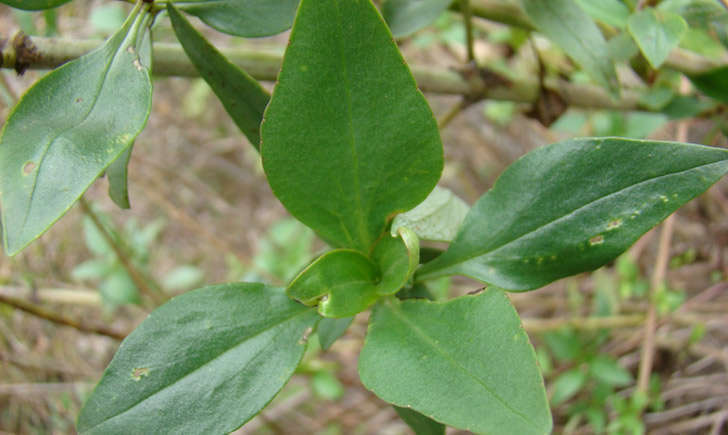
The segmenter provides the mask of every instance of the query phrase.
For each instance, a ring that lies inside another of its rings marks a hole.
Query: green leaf
[[[481,433],[543,434],[549,432],[552,423],[542,379],[538,369],[535,353],[515,311],[505,294],[498,290],[490,289],[476,296],[465,296],[442,304],[419,299],[400,302],[395,298],[390,298],[375,306],[364,346],[359,357],[359,372],[363,384],[384,400],[398,406],[411,408],[437,421],[459,428]]]
[[[108,191],[109,196],[116,205],[123,209],[130,209],[130,205],[128,192],[127,173],[128,165],[133,147],[133,143],[115,160],[110,164],[106,171],[106,175],[108,179],[109,186]]]
[[[578,369],[572,369],[561,374],[554,380],[551,391],[551,397],[550,401],[552,406],[556,406],[571,398],[581,390],[585,383],[587,378],[585,373]]]
[[[168,3],[167,8],[174,30],[185,51],[197,70],[214,91],[233,120],[255,148],[259,149],[260,138],[259,131],[265,108],[270,98],[268,93],[262,88],[258,82],[226,58],[198,32],[189,23],[172,4]]]
[[[242,37],[258,37],[274,35],[282,32],[291,27],[299,0],[182,0],[174,2],[174,6],[188,13],[196,16],[210,26],[221,32]]]
[[[313,229],[327,242],[367,253],[385,229],[389,217],[414,207],[426,198],[439,178],[443,165],[442,145],[433,115],[393,41],[385,24],[370,0],[302,0],[277,84],[262,124],[262,155],[264,169],[274,192],[291,214]]]
[[[397,406],[393,406],[393,407],[400,418],[414,431],[416,435],[444,435],[446,427],[442,424],[435,421],[411,409]]]
[[[305,335],[319,318],[314,311],[288,299],[282,289],[251,283],[236,283],[205,288],[181,295],[156,310],[133,332],[124,340],[101,380],[81,411],[77,427],[81,434],[152,433],[227,433],[233,431],[258,413],[277,393],[287,381],[300,361],[305,347]]]
[[[620,29],[624,28],[630,15],[629,8],[619,0],[576,0],[576,2],[588,15],[597,20]]]
[[[724,103],[728,104],[728,66],[724,66],[706,72],[701,74],[689,76],[690,79],[694,86],[706,95]]]
[[[608,49],[607,44],[599,29],[591,18],[572,0],[522,0],[526,12],[538,30],[560,47],[598,83],[606,87],[615,97],[619,92],[619,85],[613,61],[606,54]]]
[[[334,342],[343,335],[353,321],[354,317],[348,317],[344,318],[322,318],[317,327],[317,333],[319,337],[319,341],[322,349],[325,350],[329,349]]]
[[[379,274],[375,265],[366,257],[358,251],[343,249],[339,249],[328,252],[317,259],[302,271],[288,286],[287,293],[290,297],[310,306],[318,304],[318,312],[325,317],[334,317],[339,318],[352,316],[362,311],[374,303],[379,297],[375,283]]]
[[[39,80],[24,96],[8,118],[0,138],[0,193],[5,250],[13,256],[45,231],[67,211],[100,174],[130,146],[147,121],[151,106],[152,87],[149,70],[152,62],[143,56],[143,43],[151,16],[137,7],[120,30],[100,48],[60,67]]]
[[[667,58],[671,50],[677,46],[688,28],[687,24],[682,17],[674,13],[658,11],[652,8],[646,8],[630,16],[627,27],[644,56],[655,69],[659,68]]]
[[[617,138],[581,138],[550,145],[531,152],[509,167],[499,178],[493,188],[479,199],[467,217],[458,235],[445,253],[419,269],[416,278],[420,280],[445,275],[460,274],[510,290],[527,290],[537,288],[557,279],[596,268],[615,258],[647,231],[682,205],[704,191],[728,171],[728,150],[684,143],[633,140]]]
[[[401,37],[409,35],[432,23],[446,10],[453,0],[385,0],[381,7],[382,14],[384,18],[389,26],[392,33],[395,37]]]
[[[624,387],[631,384],[634,380],[632,374],[623,368],[615,361],[610,357],[603,355],[598,355],[590,362],[589,367],[592,376],[601,382],[613,387]]]
[[[401,226],[398,230],[399,237],[395,238],[384,235],[375,248],[372,255],[372,259],[379,267],[381,279],[377,286],[377,293],[381,295],[392,295],[401,289],[407,282],[411,278],[419,264],[419,241],[416,235],[409,229]]]
[[[102,297],[104,303],[112,307],[127,304],[137,304],[141,301],[138,289],[133,281],[126,271],[121,266],[117,266],[113,272],[100,283],[99,287],[99,291]]]
[[[0,0],[0,2],[9,6],[17,9],[28,10],[41,10],[53,8],[57,7],[66,3],[71,0]]]
[[[392,222],[391,230],[392,236],[396,235],[399,227],[406,227],[414,231],[417,236],[421,239],[427,240],[449,242],[454,238],[460,225],[469,211],[469,207],[464,201],[447,189],[436,186],[426,199],[414,208],[404,213],[398,214]]]

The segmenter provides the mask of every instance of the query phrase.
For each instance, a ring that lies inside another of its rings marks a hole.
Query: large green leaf
[[[426,279],[448,274],[461,274],[511,290],[525,290],[537,288],[557,279],[596,268],[615,258],[643,234],[686,202],[704,191],[728,171],[728,150],[682,143],[633,140],[618,138],[584,138],[566,141],[541,148],[528,154],[509,167],[499,178],[493,188],[479,199],[467,217],[458,235],[445,253],[418,270],[417,279]]]
[[[437,303],[419,299],[400,302],[390,297],[375,307],[364,346],[359,357],[359,371],[363,384],[384,400],[402,407],[409,407],[439,422],[480,433],[545,434],[551,429],[551,418],[542,379],[538,369],[534,351],[514,309],[503,292],[491,289],[475,296],[466,296],[444,303]]]
[[[78,432],[90,434],[166,433],[227,433],[233,431],[258,413],[285,384],[300,361],[305,348],[305,336],[320,317],[314,311],[288,299],[282,289],[251,283],[239,283],[209,287],[184,294],[157,309],[123,342],[100,382],[84,406],[78,421]]]
[[[282,32],[291,27],[299,0],[180,0],[173,2],[176,7],[198,17],[208,25],[222,32],[243,37],[257,37],[273,35]]]
[[[728,66],[724,66],[722,67],[716,68],[701,74],[694,75],[689,77],[692,83],[703,93],[713,98],[726,104],[728,104]]]
[[[152,86],[150,76],[151,59],[140,56],[151,16],[137,7],[120,30],[100,48],[65,65],[43,77],[26,93],[9,117],[0,138],[0,198],[5,248],[9,255],[14,255],[42,233],[66,212],[100,174],[130,146],[147,121],[151,106]]]
[[[615,95],[619,93],[619,85],[614,64],[610,57],[605,55],[609,49],[599,29],[591,18],[572,0],[522,0],[526,12],[538,30],[560,47],[572,58],[596,81],[607,88]]]
[[[197,70],[210,86],[222,103],[228,113],[253,146],[258,150],[260,139],[259,130],[265,108],[270,98],[268,93],[262,88],[258,82],[227,59],[197,31],[189,23],[172,4],[168,2],[167,10],[177,36],[185,51]]]
[[[290,212],[331,244],[355,249],[367,253],[385,229],[387,219],[396,212],[408,210],[422,201],[435,186],[442,169],[442,145],[433,115],[396,47],[385,24],[370,0],[302,0],[276,87],[264,118],[261,150],[264,168],[273,191]]]
[[[381,7],[382,14],[389,26],[393,35],[396,37],[406,36],[430,24],[436,20],[442,12],[444,12],[454,0],[385,0]]]
[[[671,12],[657,11],[652,8],[647,8],[631,15],[628,21],[628,30],[633,37],[645,57],[654,68],[659,68],[667,58],[671,50],[677,46],[688,28],[687,24],[681,16]]]
[[[71,0],[0,0],[0,3],[3,3],[14,8],[25,10],[42,10],[54,8],[64,4]]]

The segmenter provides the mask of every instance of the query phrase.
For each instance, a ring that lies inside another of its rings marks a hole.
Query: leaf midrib
[[[411,322],[401,311],[401,304],[399,304],[394,307],[388,304],[387,308],[399,319],[407,326],[408,326],[421,338],[424,343],[428,345],[444,358],[449,361],[452,365],[464,373],[479,384],[505,408],[520,418],[527,423],[535,427],[539,426],[526,415],[511,407],[506,400],[496,393],[480,378],[458,362],[458,360],[442,349],[417,325]]]
[[[48,154],[50,148],[57,139],[69,131],[74,129],[88,120],[91,113],[95,108],[100,98],[102,90],[107,79],[112,66],[115,62],[129,36],[128,32],[122,39],[118,47],[114,50],[114,54],[104,67],[103,75],[100,81],[92,103],[87,111],[79,121],[73,125],[63,130],[52,138],[45,146],[40,160],[38,163],[38,168],[34,175],[30,195],[24,215],[23,223],[20,228],[25,228],[31,211],[38,184],[38,180],[41,172],[44,167],[43,163]],[[133,21],[129,24],[129,31],[134,28],[133,24],[137,18],[136,16]],[[102,51],[106,51],[106,46],[103,46]]]
[[[138,406],[142,403],[161,393],[166,390],[192,375],[201,369],[213,363],[226,354],[236,349],[244,343],[253,339],[302,315],[309,314],[313,311],[310,307],[272,325],[264,328],[250,335],[245,336],[244,338],[204,363],[196,367],[191,371],[176,379],[172,382],[144,397],[129,406],[123,410],[115,414],[84,430],[84,432],[89,432],[97,427],[125,414]],[[264,347],[259,353],[268,347]],[[257,355],[250,359],[254,360]]]
[[[725,163],[728,159],[724,159],[706,164],[701,164],[681,171],[673,172],[649,178],[621,189],[609,193],[572,210],[567,213],[509,240],[498,246],[485,250],[479,250],[469,255],[456,257],[456,260],[449,262],[435,270],[439,270],[474,259],[475,258],[494,253],[548,226],[556,224],[574,214],[596,203],[607,199],[624,191],[661,178],[677,175],[689,172],[699,168]]]

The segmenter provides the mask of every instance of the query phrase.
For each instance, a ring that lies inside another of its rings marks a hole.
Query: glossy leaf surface
[[[84,406],[78,421],[78,432],[92,434],[154,433],[227,433],[233,431],[258,413],[285,384],[300,361],[305,347],[304,336],[319,318],[315,311],[288,299],[282,289],[251,283],[238,283],[210,287],[183,294],[154,311],[141,325],[124,340],[100,382]]]
[[[194,0],[188,1],[174,1],[174,6],[188,13],[196,16],[210,26],[221,32],[243,37],[258,37],[274,35],[282,32],[291,27],[299,0]]]
[[[274,193],[289,211],[334,246],[352,248],[368,254],[373,244],[384,231],[387,221],[394,213],[408,210],[424,200],[439,179],[442,166],[442,145],[433,115],[393,41],[385,23],[369,0],[302,0],[277,84],[263,121],[261,149],[264,169]]]
[[[174,28],[176,35],[188,56],[203,79],[207,82],[218,97],[228,113],[236,124],[255,148],[259,149],[260,136],[259,132],[265,108],[270,98],[268,93],[260,85],[257,81],[227,59],[196,30],[190,24],[171,3],[167,3],[167,10]]]
[[[425,200],[414,208],[404,213],[398,214],[392,221],[391,232],[394,236],[400,227],[406,227],[414,231],[420,239],[427,240],[449,242],[455,237],[460,226],[469,210],[469,206],[464,201],[447,189],[437,186]]]
[[[618,94],[619,88],[615,66],[611,59],[605,55],[608,49],[607,44],[599,29],[591,18],[572,0],[523,0],[525,11],[538,30],[560,47],[572,58],[598,83],[606,87],[614,94]]]
[[[373,261],[378,265],[381,279],[377,285],[377,293],[381,295],[390,295],[396,293],[404,286],[414,273],[419,263],[419,241],[416,235],[409,228],[401,227],[398,231],[398,237],[392,237],[385,235],[376,245],[372,255]]]
[[[384,400],[402,407],[409,407],[437,421],[459,428],[482,433],[545,434],[551,429],[551,418],[543,384],[533,349],[514,309],[502,291],[488,290],[478,295],[462,297],[445,303],[437,303],[419,299],[400,302],[393,297],[375,306],[364,346],[359,358],[359,371],[363,384]]]
[[[537,288],[557,279],[599,267],[623,252],[643,234],[682,205],[704,191],[728,171],[728,150],[682,143],[645,141],[616,138],[581,138],[550,145],[531,152],[509,167],[499,178],[492,189],[479,199],[467,217],[458,235],[445,253],[418,270],[417,279],[427,279],[448,274],[461,274],[510,290],[525,290]]]
[[[325,317],[334,317],[339,318],[352,316],[362,311],[375,302],[378,297],[375,284],[378,278],[379,273],[376,266],[366,257],[357,251],[345,249],[340,249],[328,252],[320,257],[302,271],[288,286],[287,293],[290,297],[308,305],[318,305],[318,312]]]
[[[382,3],[381,10],[383,16],[390,28],[392,33],[396,37],[402,37],[411,34],[432,23],[446,10],[453,0],[387,0]]]
[[[724,103],[728,104],[728,66],[725,66],[711,70],[702,74],[690,76],[689,77],[692,83],[704,94]]]
[[[0,0],[0,2],[17,9],[28,10],[42,10],[54,8],[64,4],[71,0]]]
[[[0,200],[5,248],[9,255],[14,255],[42,233],[66,212],[100,174],[130,146],[147,121],[151,105],[152,86],[149,73],[150,63],[139,55],[149,17],[135,9],[123,27],[99,49],[66,64],[42,78],[26,93],[8,118],[0,138]]]
[[[317,333],[319,337],[319,341],[322,349],[325,350],[329,349],[337,339],[341,337],[346,331],[354,319],[353,317],[347,317],[345,318],[325,318],[321,319],[317,327]]]
[[[667,58],[671,50],[676,47],[688,28],[687,24],[681,16],[670,12],[657,11],[652,8],[647,8],[633,14],[628,21],[628,30],[633,37],[645,57],[654,68],[659,68]]]
[[[445,425],[435,421],[411,409],[397,406],[393,406],[398,416],[413,430],[416,435],[444,435],[446,429]]]

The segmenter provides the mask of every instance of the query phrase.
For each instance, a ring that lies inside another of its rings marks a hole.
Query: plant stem
[[[470,7],[470,0],[460,0],[460,7],[464,22],[465,26],[467,46],[467,62],[475,62],[474,49],[472,18],[472,15]]]
[[[74,319],[49,311],[20,299],[14,298],[0,294],[0,303],[8,305],[26,312],[37,317],[59,324],[71,327],[80,331],[98,334],[121,340],[127,335],[101,325],[92,325],[78,321]]]
[[[79,199],[80,207],[84,214],[89,217],[94,225],[107,243],[112,249],[129,276],[140,291],[150,300],[156,305],[160,305],[166,301],[166,297],[162,294],[158,285],[149,277],[144,276],[132,263],[126,254],[111,236],[83,197]]]
[[[541,333],[560,329],[564,327],[568,327],[581,330],[594,330],[606,328],[616,328],[633,327],[641,325],[646,320],[643,315],[637,314],[635,315],[625,315],[606,317],[584,317],[541,319],[532,319],[526,318],[522,319],[522,323],[525,330],[530,333]]]
[[[447,126],[460,112],[472,104],[468,99],[464,97],[449,109],[438,121],[438,128],[441,130]]]
[[[534,102],[539,96],[539,83],[531,77],[521,77],[512,80],[513,84],[494,86],[483,90],[460,73],[447,68],[417,65],[409,65],[422,92],[441,94],[451,94],[518,102]],[[569,106],[623,110],[650,110],[639,105],[640,91],[634,90],[624,89],[620,101],[613,100],[604,89],[593,85],[572,83],[554,78],[546,79],[546,87],[559,93]],[[84,55],[102,43],[98,40],[67,40],[56,38],[30,37],[39,55],[28,65],[28,69],[50,69]],[[283,58],[277,53],[236,48],[220,48],[221,52],[232,62],[258,80],[275,82]],[[154,43],[154,75],[194,77],[199,76],[195,68],[190,62],[179,44]],[[707,71],[728,62],[709,59],[692,53],[672,51],[671,58],[677,53],[683,72],[693,74]],[[2,68],[14,68],[16,57],[12,46],[7,46],[3,52]]]

